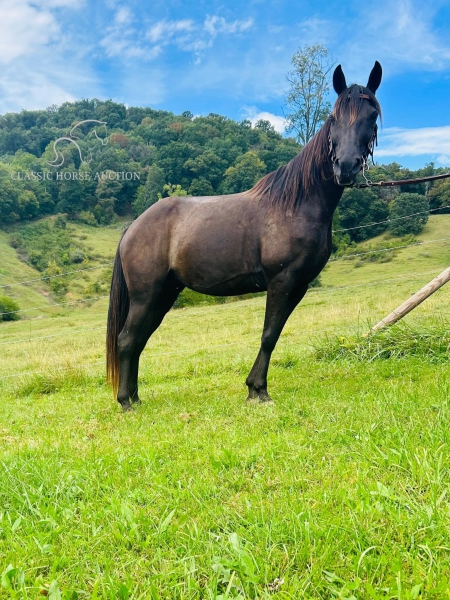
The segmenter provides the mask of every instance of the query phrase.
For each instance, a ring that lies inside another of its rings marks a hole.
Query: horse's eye
[[[329,119],[331,124],[334,124],[336,121],[335,117],[331,115],[330,114]]]

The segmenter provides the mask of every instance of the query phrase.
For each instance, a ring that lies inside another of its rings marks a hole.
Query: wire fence
[[[348,260],[356,256],[363,256],[367,254],[372,254],[375,252],[392,252],[396,250],[401,250],[405,248],[411,248],[414,246],[422,246],[426,244],[433,244],[439,242],[446,242],[450,240],[450,238],[438,238],[434,240],[428,240],[424,242],[415,242],[411,244],[406,244],[402,246],[389,246],[385,248],[374,249],[367,252],[354,253],[343,254],[342,256],[338,256],[334,258],[330,258],[328,262],[333,262],[339,260]],[[29,279],[25,281],[21,281],[14,283],[9,283],[0,285],[0,288],[5,288],[20,285],[25,285],[25,284],[37,281],[42,281],[56,277],[64,277],[65,275],[69,275],[73,273],[80,273],[83,271],[90,271],[114,264],[113,262],[109,262],[93,267],[88,267],[84,269],[80,269],[73,271],[68,271],[64,273],[59,273],[56,275],[50,275],[47,277],[38,277],[35,279]],[[6,313],[0,313],[1,314],[8,314]]]
[[[95,301],[109,297],[109,295],[104,295],[102,296],[94,297],[90,297],[83,299],[81,299],[59,303],[54,303],[31,308],[19,309],[12,311],[4,312],[0,312],[0,316],[8,315],[13,314],[20,312],[28,312],[37,310],[50,309],[54,307],[59,307],[63,306],[74,305],[87,302]]]
[[[8,284],[4,284],[0,285],[0,288],[6,288],[15,286],[24,285],[35,282],[47,280],[55,278],[63,277],[72,274],[79,273],[85,271],[89,271],[109,266],[114,264],[114,260],[103,264],[65,272],[63,273],[27,280],[20,282],[16,282]]]
[[[377,279],[373,281],[345,286],[328,287],[320,289],[310,289],[306,297],[317,295],[327,295],[346,290],[371,286],[378,285],[382,283],[391,283],[399,281],[410,280],[416,279],[427,275],[436,273],[436,270],[429,271],[390,278]],[[30,336],[22,338],[18,340],[11,340],[4,342],[0,342],[0,346],[7,346],[20,343],[33,343],[37,341],[58,337],[64,337],[92,331],[106,330],[106,325],[100,325],[90,328],[85,328],[67,331],[67,333],[49,334],[42,336]],[[228,303],[221,305],[214,305],[214,309],[223,309],[230,305]],[[103,296],[96,299],[109,297]]]
[[[445,206],[441,207],[418,212],[403,216],[372,223],[341,229],[333,230],[333,233],[337,233],[344,232],[371,227],[392,222],[406,219],[423,214],[429,214],[429,213],[450,208],[450,204]]]
[[[240,346],[245,352],[257,350],[260,346],[259,342],[249,343],[241,340],[238,342],[229,342],[220,344],[201,346],[191,346],[178,350],[162,352],[151,352],[151,358],[180,355],[185,354],[194,354],[198,352],[214,350],[220,348]],[[353,334],[360,332],[362,324],[358,324],[344,327],[320,328],[320,336],[339,333],[339,335],[350,332]],[[72,365],[51,365],[51,375],[56,370],[66,370],[66,371],[102,365],[105,368],[105,360],[95,362]],[[31,370],[13,373],[11,374],[0,376],[0,381],[21,377],[41,375],[49,375],[49,369],[41,369],[37,370]],[[308,333],[307,337],[312,344],[311,338],[313,334]],[[98,328],[93,328],[85,331],[90,331]],[[288,346],[287,351],[292,350]],[[298,349],[297,345],[294,349]]]

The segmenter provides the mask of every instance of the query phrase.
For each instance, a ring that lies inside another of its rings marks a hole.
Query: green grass
[[[49,307],[30,313],[19,322],[0,323],[0,598],[168,599],[401,599],[450,597],[450,452],[450,370],[447,360],[448,285],[407,316],[406,323],[366,342],[360,335],[449,264],[449,243],[398,250],[391,263],[366,263],[355,269],[351,261],[335,262],[324,271],[322,287],[311,291],[289,320],[272,359],[268,385],[276,406],[246,405],[244,381],[257,352],[264,312],[264,298],[171,311],[144,351],[141,368],[142,405],[130,413],[122,414],[104,380],[104,329],[107,299],[76,307]],[[119,231],[79,227],[78,232],[102,259],[113,254]],[[18,262],[0,237],[10,272],[0,282],[27,279],[29,268]],[[420,240],[442,238],[450,216],[433,216]],[[44,288],[21,288],[21,306],[45,304]]]
[[[418,328],[412,328],[401,321],[393,326],[368,335],[367,332],[363,334],[358,333],[353,336],[343,336],[335,334],[321,339],[315,349],[315,356],[320,360],[337,360],[346,359],[371,362],[375,360],[395,358],[397,359],[415,357],[422,358],[431,363],[447,363],[450,358],[450,326],[448,320],[442,319],[436,319],[434,324]]]

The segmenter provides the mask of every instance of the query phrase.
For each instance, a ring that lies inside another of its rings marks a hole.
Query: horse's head
[[[357,175],[368,157],[373,151],[373,146],[376,141],[377,127],[377,119],[381,114],[381,107],[374,95],[381,82],[382,69],[380,64],[377,60],[372,70],[366,87],[354,84],[348,87],[347,86],[344,74],[340,65],[335,69],[333,76],[333,86],[339,97],[329,118],[329,133],[330,155],[333,165],[333,170],[336,181],[339,185],[349,186],[354,183]]]

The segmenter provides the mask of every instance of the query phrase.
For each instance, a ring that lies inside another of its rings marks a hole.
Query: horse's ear
[[[370,74],[367,85],[366,87],[375,94],[381,82],[382,76],[382,69],[381,64],[376,60],[374,66]]]
[[[334,89],[339,96],[347,87],[345,76],[342,70],[342,69],[341,65],[338,65],[335,70],[333,76],[333,85]]]

